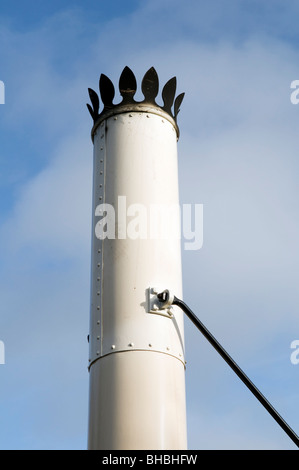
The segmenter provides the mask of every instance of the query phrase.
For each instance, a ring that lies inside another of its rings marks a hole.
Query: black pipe
[[[240,368],[220,344],[184,302],[174,296],[172,304],[180,307],[211,344],[227,363],[265,408],[297,446],[299,448],[299,439],[297,435],[282,418],[269,402]],[[166,300],[162,293],[159,295],[161,300]]]

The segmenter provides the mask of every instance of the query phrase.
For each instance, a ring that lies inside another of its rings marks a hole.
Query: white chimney
[[[177,116],[184,93],[175,98],[176,78],[169,79],[162,91],[163,106],[156,103],[159,85],[155,68],[149,69],[142,81],[143,101],[137,102],[134,98],[137,86],[133,72],[127,66],[120,75],[119,88],[122,99],[119,104],[113,104],[115,89],[109,78],[102,74],[100,80],[100,93],[103,106],[101,111],[97,93],[89,89],[92,106],[87,105],[94,121],[92,136],[94,146],[91,299],[89,345],[90,349],[89,364],[90,383],[88,448],[109,450],[146,449],[187,449],[186,429],[185,376],[183,313],[177,306],[167,310],[159,308],[155,294],[167,288],[182,297],[180,221],[178,182],[177,145],[179,134]]]

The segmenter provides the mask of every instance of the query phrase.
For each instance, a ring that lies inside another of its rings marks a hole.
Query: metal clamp
[[[168,290],[161,291],[163,290],[153,287],[149,287],[147,290],[147,312],[157,314],[172,318],[173,316],[172,304],[174,297]]]

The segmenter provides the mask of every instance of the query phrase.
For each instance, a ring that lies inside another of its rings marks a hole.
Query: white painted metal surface
[[[92,275],[90,329],[90,354],[89,449],[186,449],[186,437],[184,333],[182,312],[174,308],[172,313],[151,311],[150,304],[151,293],[148,289],[154,287],[160,290],[169,289],[182,298],[180,231],[177,158],[177,128],[166,113],[137,111],[132,110],[108,116],[94,131],[94,177],[93,210]],[[115,238],[98,239],[103,226],[110,238],[115,214]],[[161,208],[163,213],[159,223],[159,213]],[[168,214],[173,214],[166,224]]]

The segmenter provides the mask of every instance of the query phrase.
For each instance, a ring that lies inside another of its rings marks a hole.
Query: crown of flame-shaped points
[[[177,117],[185,93],[182,93],[175,98],[176,88],[176,77],[171,78],[164,86],[162,92],[162,98],[164,105],[160,106],[156,103],[155,98],[157,97],[159,89],[159,79],[156,71],[153,66],[147,71],[142,80],[141,89],[145,99],[141,101],[135,101],[134,96],[137,90],[137,84],[135,75],[127,65],[122,72],[119,81],[119,88],[120,94],[123,98],[121,102],[117,104],[113,104],[115,93],[115,89],[113,84],[109,78],[105,75],[101,73],[99,84],[100,95],[104,106],[100,113],[100,102],[98,94],[92,89],[88,88],[89,95],[92,105],[87,104],[88,109],[93,119],[95,127],[98,121],[101,120],[102,116],[108,112],[112,112],[118,108],[133,105],[147,105],[156,107],[169,114],[177,126]]]

